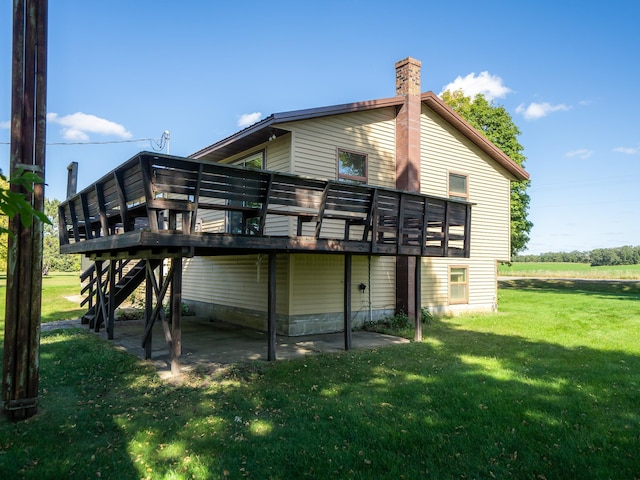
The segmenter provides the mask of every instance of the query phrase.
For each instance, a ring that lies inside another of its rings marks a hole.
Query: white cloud
[[[617,147],[612,150],[615,152],[626,154],[633,155],[640,152],[640,148],[624,147]]]
[[[239,116],[237,124],[239,127],[244,128],[254,124],[255,123],[260,120],[261,116],[262,116],[261,112],[255,112],[253,113],[243,114]]]
[[[11,121],[2,121],[4,122],[0,122],[0,129],[10,129],[11,125]]]
[[[440,95],[447,90],[454,92],[461,89],[465,95],[472,98],[479,94],[483,94],[489,102],[496,98],[503,98],[513,90],[503,85],[503,80],[498,76],[489,74],[486,70],[477,75],[473,72],[464,77],[458,76],[455,80],[444,87]]]
[[[523,114],[524,118],[528,120],[533,120],[538,119],[544,117],[553,112],[560,111],[565,111],[570,109],[571,107],[563,104],[553,105],[546,102],[540,103],[532,102],[529,106],[525,107],[523,103],[516,108],[516,113]]]
[[[565,156],[571,158],[576,157],[580,159],[587,159],[591,157],[594,153],[594,151],[593,150],[583,149],[578,149],[566,153]]]
[[[79,112],[61,117],[56,113],[51,113],[47,114],[47,121],[58,124],[62,126],[62,135],[66,140],[75,141],[89,141],[89,133],[92,133],[109,136],[115,136],[122,139],[130,139],[132,135],[125,127],[117,123],[89,114]]]

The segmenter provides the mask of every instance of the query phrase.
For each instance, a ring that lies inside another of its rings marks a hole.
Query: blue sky
[[[469,1],[447,2],[419,1],[251,1],[237,2],[114,0],[107,2],[53,0],[49,2],[49,53],[47,181],[49,198],[65,197],[67,164],[78,161],[80,189],[140,151],[153,149],[152,142],[132,140],[159,138],[169,129],[171,154],[188,155],[242,128],[246,122],[272,113],[394,96],[394,62],[409,56],[422,60],[422,89],[438,93],[452,83],[470,93],[481,90],[507,109],[522,132],[520,139],[532,181],[530,219],[534,222],[528,253],[578,250],[640,244],[639,202],[636,190],[640,185],[640,110],[638,49],[640,45],[640,2],[611,0],[607,2],[561,1]],[[8,171],[10,134],[11,0],[0,1],[0,169]],[[124,142],[95,145],[53,145],[71,142]]]

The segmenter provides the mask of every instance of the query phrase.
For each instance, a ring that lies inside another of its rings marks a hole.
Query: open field
[[[599,279],[609,279],[640,280],[640,265],[629,265],[607,266],[592,267],[588,264],[574,263],[550,262],[515,262],[510,265],[499,265],[499,275],[504,276],[519,276],[549,278],[576,278]]]
[[[41,396],[38,416],[15,425],[0,419],[0,470],[2,478],[112,478],[187,479],[245,478],[268,479],[303,478],[527,478],[640,479],[640,289],[634,284],[626,290],[606,282],[516,280],[502,283],[499,314],[466,316],[434,321],[424,327],[425,341],[402,346],[313,357],[297,360],[240,365],[213,376],[201,370],[179,385],[161,382],[150,365],[141,362],[80,329],[60,330],[43,334],[41,352]]]

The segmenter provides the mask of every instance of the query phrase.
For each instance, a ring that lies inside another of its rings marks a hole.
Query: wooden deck
[[[219,164],[209,164],[186,158],[142,152],[72,197],[61,203],[59,211],[60,252],[86,254],[95,259],[181,257],[200,255],[241,254],[263,252],[362,254],[401,256],[469,257],[471,203],[377,187],[311,179],[288,174]],[[204,233],[198,230],[198,213],[209,210],[233,214],[239,219],[237,233]],[[269,235],[269,220],[282,217],[293,218],[294,225],[288,235]]]
[[[116,306],[139,285],[145,282],[145,328],[142,343],[147,358],[151,358],[151,337],[154,323],[161,320],[171,357],[173,373],[180,373],[181,341],[182,264],[184,257],[260,253],[268,254],[268,306],[267,310],[268,360],[275,360],[276,330],[276,255],[282,253],[323,253],[344,255],[344,322],[345,350],[351,347],[351,284],[353,255],[469,257],[471,203],[377,187],[311,179],[283,173],[206,163],[185,158],[142,152],[59,205],[60,248],[62,253],[86,254],[96,262],[84,275],[91,278],[85,287],[89,309],[82,320],[97,332],[104,324],[110,339],[114,336]],[[420,303],[421,261],[415,261],[414,283],[416,339],[421,339]],[[198,221],[212,211],[227,232],[212,233]],[[130,259],[140,259],[130,271],[124,272]],[[171,259],[169,270],[165,273],[163,259]],[[164,303],[167,293],[169,314],[165,315]]]

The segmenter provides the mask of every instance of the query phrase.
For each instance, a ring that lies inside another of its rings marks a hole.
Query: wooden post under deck
[[[276,359],[276,275],[277,265],[276,261],[277,257],[275,253],[269,253],[268,280],[268,316],[267,320],[268,334],[268,344],[267,361],[273,361]]]
[[[422,328],[421,295],[421,267],[422,261],[420,256],[415,258],[414,284],[415,290],[415,328],[414,339],[417,343],[422,341]]]
[[[182,301],[182,258],[178,257],[171,260],[172,264],[173,276],[171,287],[171,319],[172,323],[171,327],[171,371],[172,375],[179,375],[181,367],[181,323]]]
[[[152,320],[153,304],[153,284],[151,276],[156,274],[152,268],[149,260],[147,260],[145,267],[146,272],[145,289],[145,329],[148,327]],[[151,359],[152,353],[152,332],[150,329],[149,332],[145,345],[144,343],[145,355],[145,359]]]
[[[352,254],[347,254],[344,258],[344,338],[345,350],[350,350],[352,345],[351,318],[351,300],[352,266]]]
[[[116,284],[116,271],[117,269],[116,264],[116,260],[111,259],[109,262],[109,294],[108,313],[108,317],[106,320],[107,333],[108,339],[112,340],[114,337],[115,315],[115,306]]]

